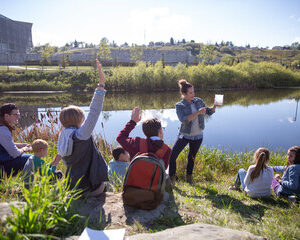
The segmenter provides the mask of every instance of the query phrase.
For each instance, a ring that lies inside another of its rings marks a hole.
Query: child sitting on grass
[[[56,167],[59,163],[61,159],[60,155],[58,154],[56,155],[54,159],[50,164],[46,164],[44,160],[41,159],[45,157],[46,157],[48,152],[48,143],[45,141],[41,139],[36,139],[32,144],[32,149],[34,153],[34,155],[30,157],[29,158],[25,164],[23,171],[24,175],[26,175],[28,180],[28,176],[32,176],[33,173],[39,170],[40,171],[43,166],[46,166],[47,170],[47,174],[49,175],[53,174],[55,176],[59,179],[62,178],[62,173],[60,170],[56,171]]]
[[[62,157],[67,167],[66,175],[69,175],[70,185],[71,188],[76,187],[87,191],[89,197],[93,197],[98,195],[104,191],[105,187],[104,181],[108,181],[107,165],[96,145],[95,141],[93,139],[92,134],[101,112],[106,91],[104,90],[105,82],[105,77],[100,62],[96,60],[99,77],[99,83],[94,93],[94,95],[90,105],[90,110],[86,119],[84,112],[82,109],[76,106],[70,106],[63,108],[59,116],[59,120],[64,128],[59,135],[58,144],[58,152]],[[80,179],[79,185],[77,184]]]
[[[117,148],[113,149],[112,154],[114,158],[109,163],[108,167],[108,171],[109,179],[111,183],[113,183],[117,180],[115,178],[117,177],[121,179],[124,179],[127,169],[129,165],[130,156],[128,152],[126,151],[121,147],[115,147]]]
[[[255,165],[252,165],[249,167],[247,172],[243,169],[239,170],[236,178],[235,183],[232,187],[228,188],[231,190],[239,190],[242,184],[242,190],[245,191],[245,194],[251,197],[269,197],[271,194],[271,187],[272,181],[274,174],[273,168],[268,166],[269,160],[269,156],[270,154],[268,148],[259,148],[254,154]]]
[[[287,155],[288,159],[287,163],[287,167],[280,167],[285,169],[282,177],[278,174],[276,174],[274,178],[273,177],[272,186],[273,190],[276,195],[282,197],[289,197],[289,198],[294,194],[298,195],[299,198],[300,196],[300,146],[294,146],[289,149]],[[280,169],[276,170],[279,171]]]

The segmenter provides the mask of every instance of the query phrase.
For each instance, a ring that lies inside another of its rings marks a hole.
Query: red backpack
[[[130,206],[142,209],[149,210],[156,208],[161,202],[163,198],[163,193],[165,189],[165,171],[164,162],[161,160],[168,149],[168,146],[165,144],[159,149],[154,153],[148,153],[148,146],[146,140],[141,138],[140,141],[140,152],[134,157],[129,166],[125,178],[123,188],[123,193],[122,195],[124,204]]]

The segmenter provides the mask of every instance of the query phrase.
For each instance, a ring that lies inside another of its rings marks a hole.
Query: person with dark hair
[[[126,125],[124,129],[120,131],[119,135],[118,135],[116,140],[130,155],[131,160],[137,153],[141,152],[141,145],[145,142],[147,150],[151,153],[156,153],[159,149],[164,148],[166,149],[165,153],[162,159],[164,163],[166,169],[168,168],[170,155],[171,155],[171,150],[163,141],[163,133],[161,123],[158,119],[154,118],[145,120],[142,125],[143,132],[147,138],[145,139],[138,137],[133,138],[129,137],[130,132],[133,130],[137,123],[141,120],[141,116],[139,114],[139,109],[137,106],[132,112],[131,119]]]
[[[278,175],[275,176],[272,183],[272,187],[276,195],[282,197],[288,197],[294,194],[298,195],[299,198],[300,196],[300,146],[295,146],[288,149],[288,153],[287,156],[288,160],[287,167],[285,167],[284,172],[282,178]]]
[[[113,149],[112,154],[114,159],[111,160],[108,165],[108,175],[110,182],[114,182],[116,181],[116,177],[120,178],[124,178],[128,167],[129,165],[130,156],[128,152],[123,149],[123,148],[119,146]]]
[[[215,112],[216,106],[211,107],[207,107],[201,98],[195,97],[194,89],[193,85],[185,80],[179,80],[178,85],[179,83],[180,91],[182,96],[182,100],[176,104],[176,112],[181,124],[178,138],[172,149],[172,153],[170,161],[169,175],[173,184],[175,183],[176,177],[176,160],[181,151],[184,149],[187,144],[189,144],[189,149],[187,166],[186,171],[186,178],[187,182],[191,184],[193,183],[192,176],[194,165],[195,158],[198,151],[201,145],[203,139],[204,121],[204,114],[211,115]]]
[[[18,123],[20,116],[19,110],[15,104],[10,103],[6,103],[0,107],[0,168],[3,168],[5,172],[9,175],[13,172],[13,175],[22,170],[27,160],[31,155],[29,154],[23,154],[30,151],[32,150],[30,145],[26,143],[14,143],[12,136],[12,132],[15,128]]]

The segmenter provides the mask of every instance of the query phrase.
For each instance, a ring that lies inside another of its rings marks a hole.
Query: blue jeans
[[[23,154],[20,156],[16,158],[12,158],[3,147],[3,146],[0,145],[0,170],[1,168],[7,173],[5,174],[10,175],[13,171],[13,175],[15,175],[20,171],[22,171],[26,162],[31,155],[32,154]]]
[[[246,189],[245,188],[244,180],[246,176],[247,172],[247,171],[243,169],[239,169],[234,185],[237,187],[238,187],[242,186],[242,190]]]
[[[175,144],[172,149],[172,153],[170,158],[169,171],[169,175],[171,176],[175,176],[176,172],[176,160],[181,151],[184,149],[187,144],[189,144],[188,162],[186,171],[187,175],[191,175],[193,171],[194,165],[194,161],[197,153],[201,145],[203,139],[195,140],[191,140],[187,139],[183,138],[178,138]]]

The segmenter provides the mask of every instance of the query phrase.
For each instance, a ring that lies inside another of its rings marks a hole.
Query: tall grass
[[[173,90],[177,89],[177,80],[184,78],[191,82],[197,89],[224,88],[245,88],[247,89],[295,86],[300,86],[300,72],[293,71],[277,64],[268,62],[255,63],[248,61],[231,66],[223,64],[209,65],[200,64],[188,67],[180,63],[175,66],[164,66],[161,61],[154,64],[150,64],[143,62],[139,62],[135,67],[125,67],[119,66],[105,71],[107,79],[106,88],[112,91],[158,91]],[[20,72],[0,73],[0,91],[15,90],[73,90],[90,90],[94,89],[98,81],[95,71],[88,71],[79,73],[73,72],[38,72],[30,71],[26,72],[18,71]]]
[[[45,166],[41,172],[45,174],[40,174],[40,171],[37,171],[34,176],[29,188],[25,187],[22,176],[20,180],[20,174],[16,177],[9,176],[1,180],[1,195],[9,193],[11,198],[16,198],[16,194],[22,196],[17,198],[25,202],[25,204],[21,207],[11,206],[12,215],[7,217],[5,225],[2,228],[2,234],[9,239],[19,239],[47,238],[55,236],[60,237],[70,234],[76,233],[76,224],[82,224],[81,217],[72,210],[72,202],[79,198],[81,193],[80,191],[74,189],[70,189],[68,183],[68,178],[61,180],[53,180],[53,176],[47,176],[47,170]],[[18,185],[18,191],[13,193],[13,189]],[[8,201],[7,195],[0,199]]]

